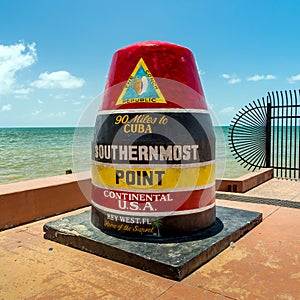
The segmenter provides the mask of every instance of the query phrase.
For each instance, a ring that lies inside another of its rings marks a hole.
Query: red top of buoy
[[[116,51],[113,56],[106,84],[101,110],[153,108],[182,108],[207,109],[206,103],[197,68],[192,52],[186,48],[175,44],[158,41],[147,41],[137,43],[123,48]]]

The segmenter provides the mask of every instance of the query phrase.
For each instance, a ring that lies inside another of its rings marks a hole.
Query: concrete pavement
[[[300,232],[300,209],[282,206],[238,201],[223,200],[232,193],[218,193],[217,205],[263,212],[263,222],[203,266],[181,281],[177,282],[164,278],[78,250],[43,239],[43,224],[51,220],[78,213],[89,208],[77,210],[70,213],[35,222],[0,232],[0,299],[160,299],[300,299]],[[282,199],[295,202],[299,201],[300,183],[274,179],[238,197],[252,197]]]

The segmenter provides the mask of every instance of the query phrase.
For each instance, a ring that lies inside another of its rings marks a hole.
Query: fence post
[[[266,123],[266,167],[270,167],[271,165],[271,107],[272,109],[271,104],[270,102],[267,102]]]

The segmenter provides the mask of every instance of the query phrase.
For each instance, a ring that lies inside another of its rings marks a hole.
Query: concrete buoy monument
[[[113,56],[103,96],[96,119],[92,144],[92,187],[88,187],[91,194],[91,209],[44,224],[45,238],[171,279],[180,280],[211,259],[262,221],[262,213],[220,206],[216,207],[215,192],[215,136],[196,65],[192,52],[188,48],[165,42],[150,41],[134,44],[116,51]]]
[[[148,41],[131,45],[116,51],[113,56],[102,101],[97,115],[92,146],[92,207],[91,220],[93,225],[108,234],[120,237],[153,241],[173,237],[178,237],[196,233],[213,225],[216,219],[215,194],[215,138],[212,124],[193,54],[189,49],[175,44],[156,41]]]

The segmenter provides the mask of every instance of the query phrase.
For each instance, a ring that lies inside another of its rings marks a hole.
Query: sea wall
[[[81,173],[43,178],[7,184],[0,185],[0,230],[6,229],[12,227],[69,211],[89,205],[90,193],[91,180],[90,179],[90,172]]]
[[[263,168],[259,170],[257,170],[252,172],[234,179],[227,178],[217,179],[216,181],[217,191],[244,193],[253,188],[273,178],[273,168]]]

